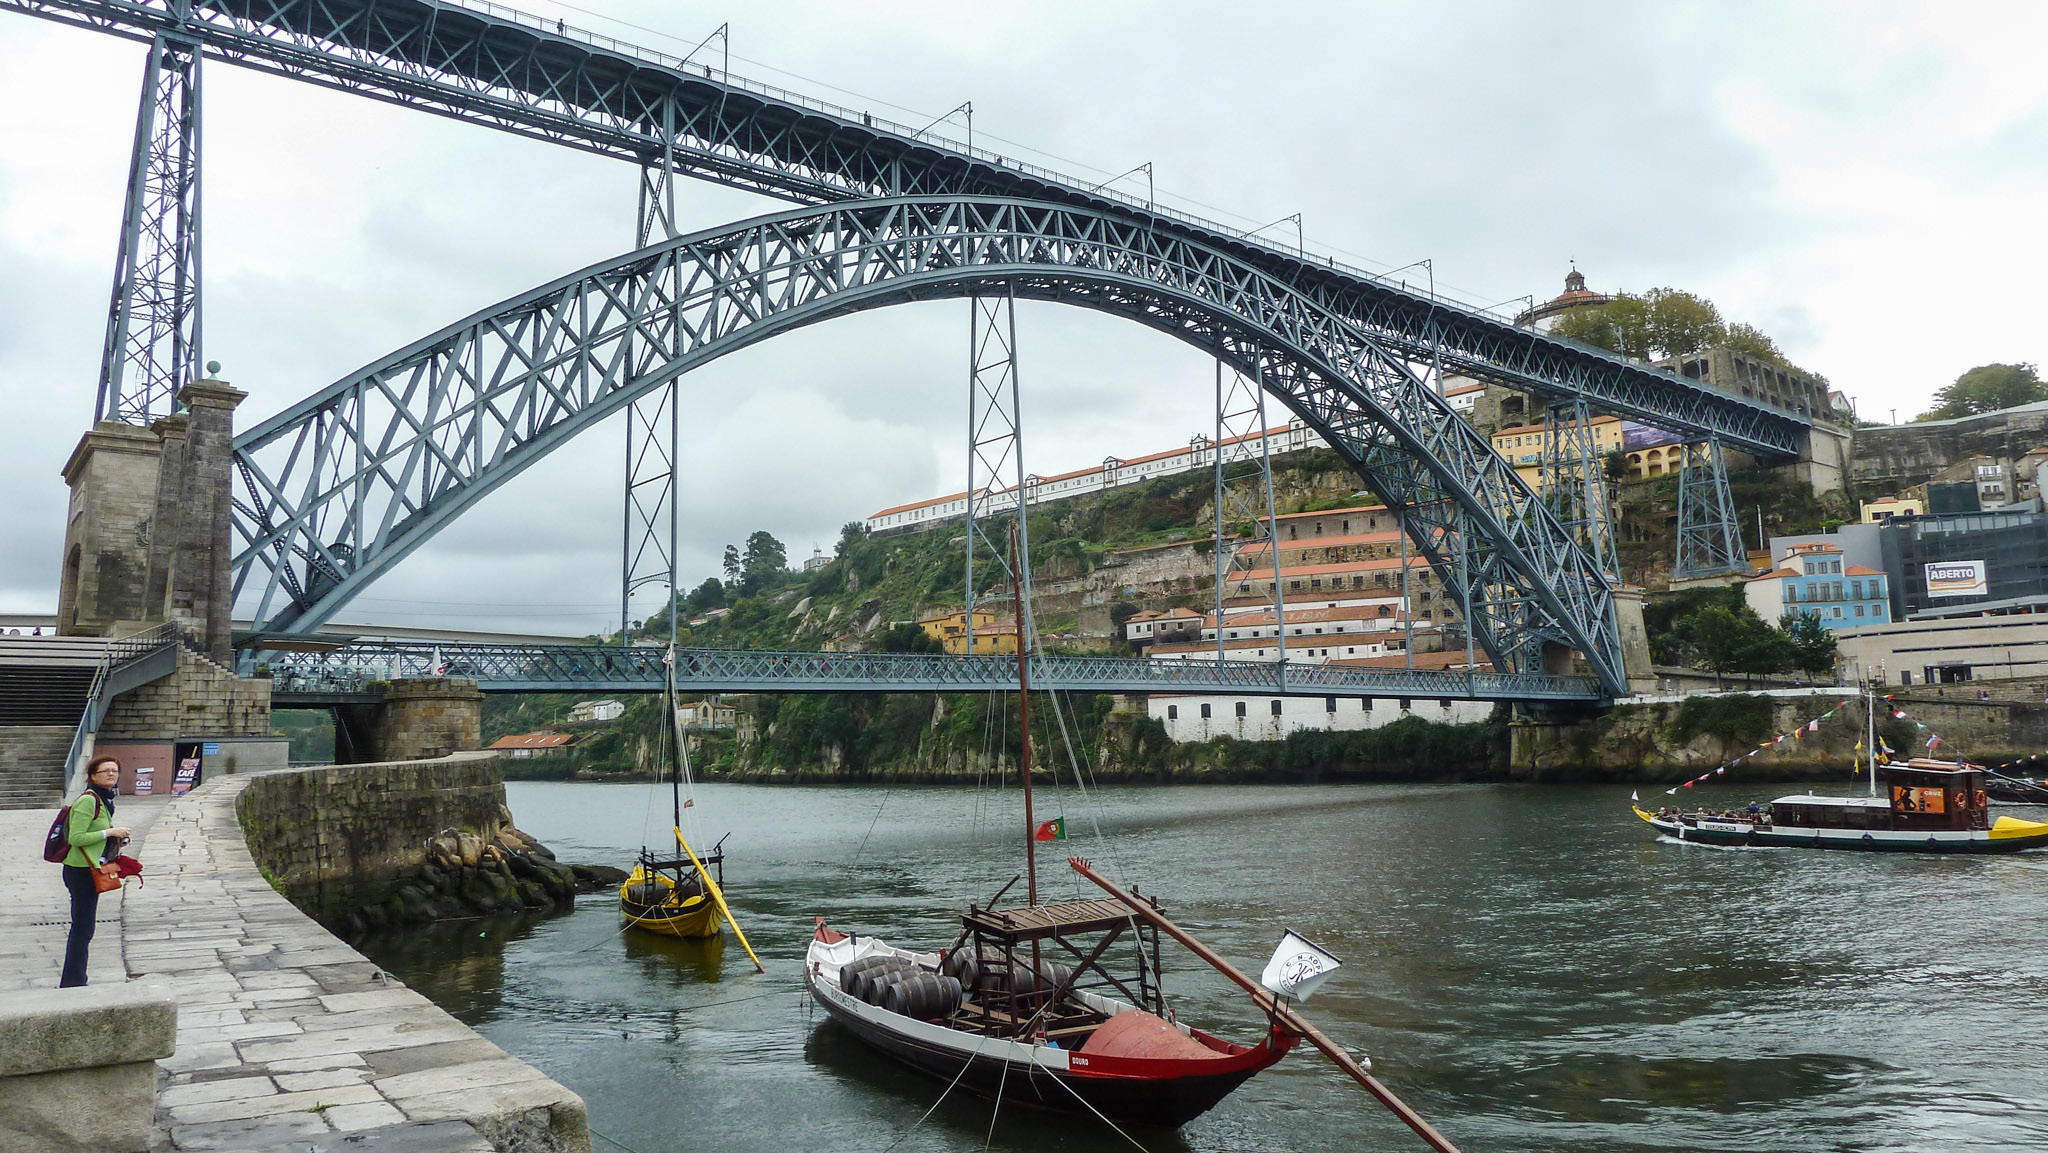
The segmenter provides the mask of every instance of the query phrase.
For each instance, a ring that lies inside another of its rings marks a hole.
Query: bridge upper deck
[[[1391,346],[1463,374],[1548,395],[1585,395],[1602,409],[1688,435],[1717,435],[1732,446],[1775,459],[1798,455],[1812,419],[1595,349],[1522,328],[1483,310],[1393,284],[1368,272],[1072,177],[904,125],[493,4],[391,0],[21,0],[0,0],[0,6],[146,41],[161,32],[195,40],[210,57],[348,90],[639,163],[651,162],[672,142],[677,168],[688,175],[804,203],[906,195],[980,195],[1025,198],[1116,212],[1209,245],[1286,279]]]

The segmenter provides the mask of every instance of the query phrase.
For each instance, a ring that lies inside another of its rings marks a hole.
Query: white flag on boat
[[[1261,975],[1261,985],[1276,994],[1304,1001],[1332,973],[1342,964],[1338,958],[1291,930],[1284,931],[1282,940]]]

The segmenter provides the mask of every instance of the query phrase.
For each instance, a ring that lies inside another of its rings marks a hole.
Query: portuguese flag
[[[1063,817],[1046,821],[1040,824],[1034,832],[1034,840],[1042,842],[1066,839],[1066,834]]]

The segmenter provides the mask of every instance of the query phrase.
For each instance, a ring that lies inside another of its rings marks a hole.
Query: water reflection
[[[1339,1042],[1370,1055],[1383,1078],[1470,1153],[1576,1153],[1580,1150],[2040,1150],[2048,1147],[2048,1098],[2039,1051],[2047,984],[2048,858],[1965,859],[1768,850],[1724,852],[1648,839],[1618,789],[1537,789],[1486,785],[1107,789],[1100,808],[1041,796],[1045,816],[1067,815],[1073,850],[1136,882],[1226,957],[1256,972],[1285,926],[1331,947],[1347,964],[1306,1009]],[[708,785],[697,804],[729,828],[726,893],[768,971],[758,975],[732,941],[690,942],[621,933],[615,898],[593,894],[567,914],[464,923],[364,943],[367,953],[495,1040],[584,1095],[597,1131],[643,1153],[714,1144],[725,1153],[790,1150],[1129,1150],[1132,1144],[1100,1127],[1007,1105],[991,1132],[991,1106],[878,1057],[812,1011],[801,992],[798,962],[818,913],[840,928],[928,948],[952,941],[963,905],[985,900],[1018,870],[1019,797],[937,789],[788,789]],[[1177,1134],[1136,1134],[1142,1148],[1178,1152],[1420,1148],[1411,1134],[1320,1061],[1293,1055]],[[616,819],[634,786],[513,784],[513,813],[566,860],[629,863],[639,840]],[[1169,954],[1165,982],[1182,1015],[1235,1037],[1262,1027],[1240,992],[1186,956]],[[1092,895],[1049,853],[1039,863],[1047,900]],[[1106,843],[1086,837],[1096,819],[1120,834]],[[691,1093],[648,1092],[681,1080]]]
[[[686,939],[628,929],[621,934],[622,954],[640,978],[651,985],[716,984],[723,976],[728,930],[715,937]],[[751,972],[752,965],[736,947],[735,960]]]

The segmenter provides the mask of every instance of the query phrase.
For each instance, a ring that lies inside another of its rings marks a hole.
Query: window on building
[[[1325,697],[1326,712],[1333,714],[1337,711],[1338,703],[1338,698],[1334,696]]]
[[[1238,701],[1234,707],[1235,715],[1240,718],[1245,717],[1247,712],[1246,702]]]
[[[1400,698],[1398,701],[1398,708],[1403,711],[1409,711],[1412,706],[1412,702],[1410,698]]]
[[[1174,721],[1178,716],[1178,705],[1169,705],[1167,709],[1167,718]]]
[[[1863,583],[1860,579],[1850,581],[1851,591],[1851,598],[1857,600],[1863,599]]]
[[[1204,703],[1200,705],[1200,717],[1203,719],[1210,719],[1212,714],[1211,709],[1212,707],[1210,703]]]
[[[1277,698],[1271,701],[1271,715],[1277,717],[1282,715],[1282,701]]]
[[[1857,604],[1854,608],[1854,615],[1857,617],[1864,617],[1866,614],[1866,607],[1861,604]]]
[[[1843,610],[1841,606],[1837,605],[1832,608],[1831,613],[1833,619],[1843,619]]]

